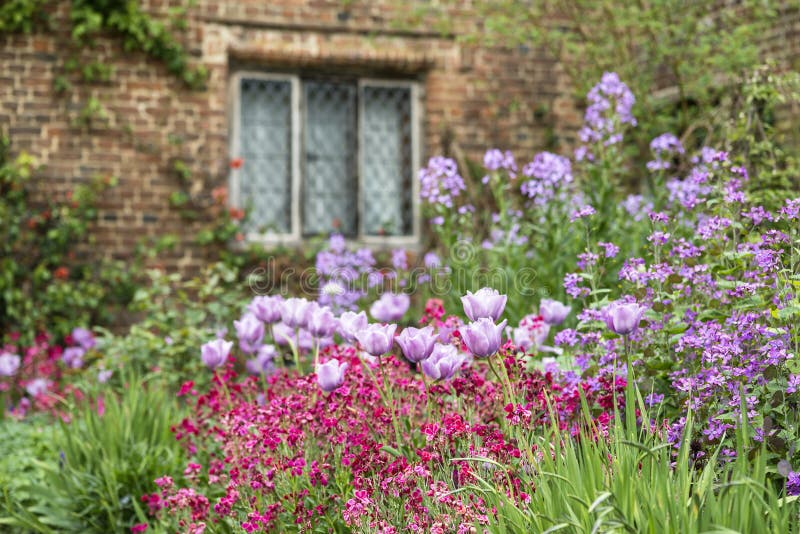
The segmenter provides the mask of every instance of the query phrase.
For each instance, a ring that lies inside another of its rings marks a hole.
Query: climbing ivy
[[[71,0],[69,11],[69,20],[71,24],[71,39],[76,48],[93,47],[96,36],[111,35],[121,38],[125,51],[130,52],[138,51],[162,62],[170,72],[192,89],[202,89],[208,76],[206,70],[201,66],[194,67],[190,65],[187,51],[175,37],[174,30],[185,30],[186,7],[170,9],[168,20],[159,20],[142,10],[138,2],[127,0]],[[7,33],[31,32],[50,25],[49,13],[56,4],[53,0],[8,0],[0,6],[0,35]],[[63,90],[67,89],[62,78],[58,89]],[[104,71],[101,65],[99,71]]]

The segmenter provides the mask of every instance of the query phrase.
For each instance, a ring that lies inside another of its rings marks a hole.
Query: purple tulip
[[[499,294],[497,290],[489,288],[482,288],[475,293],[467,292],[467,295],[461,297],[465,313],[472,322],[482,318],[489,318],[493,321],[497,321],[503,313],[507,300],[507,296]]]
[[[281,317],[284,324],[291,328],[306,327],[308,320],[308,316],[311,309],[312,303],[303,298],[289,298],[281,303]]]
[[[295,333],[294,329],[281,322],[279,322],[273,325],[272,331],[274,342],[280,346],[287,346],[290,342],[296,344]]]
[[[432,326],[428,326],[421,329],[410,327],[406,328],[397,336],[396,340],[406,358],[410,361],[416,363],[420,362],[428,358],[432,352],[436,341],[438,337]]]
[[[539,313],[542,317],[545,323],[549,325],[557,325],[562,323],[570,312],[572,308],[558,301],[550,299],[542,299],[539,308]]]
[[[260,374],[268,375],[275,371],[274,359],[277,354],[276,348],[272,345],[262,345],[259,349],[255,359],[247,360],[245,365],[248,372],[255,375]]]
[[[497,326],[491,319],[483,317],[467,325],[460,330],[462,338],[470,351],[475,357],[485,357],[490,356],[496,352],[500,347],[502,343],[502,333],[506,324],[506,319]]]
[[[370,310],[370,315],[377,320],[381,322],[387,323],[401,320],[409,308],[410,302],[408,295],[402,294],[384,293],[380,298],[371,305]]]
[[[422,370],[426,375],[435,380],[450,380],[466,361],[466,356],[459,351],[455,346],[436,343],[431,356],[422,362]]]
[[[47,392],[51,384],[50,381],[43,378],[37,378],[28,382],[25,387],[28,394],[33,397],[36,397]]]
[[[317,381],[321,389],[326,392],[331,392],[340,387],[344,381],[344,374],[349,364],[346,362],[339,362],[335,358],[323,364],[318,364],[316,368]]]
[[[391,351],[394,340],[394,335],[397,325],[393,324],[387,325],[371,324],[357,333],[356,337],[364,350],[368,353],[374,356],[380,356]]]
[[[19,369],[21,363],[21,359],[18,355],[6,352],[3,352],[0,356],[0,376],[4,376],[9,377],[15,375]]]
[[[90,350],[96,345],[96,341],[93,336],[92,332],[84,328],[78,327],[71,332],[71,336],[76,343],[85,350]]]
[[[110,370],[100,370],[97,377],[98,383],[104,384],[108,382],[108,381],[111,377],[114,371]]]
[[[617,301],[609,304],[604,311],[606,324],[609,329],[614,332],[621,335],[626,336],[636,331],[645,309],[636,303],[629,303]]]
[[[234,321],[234,325],[241,350],[249,354],[255,353],[261,345],[264,335],[264,325],[253,313],[247,313],[242,317],[240,321]]]
[[[325,306],[313,306],[310,312],[306,329],[314,336],[318,338],[329,337],[336,331],[337,325],[337,320],[329,307]]]
[[[280,321],[282,319],[281,306],[283,299],[279,294],[274,296],[258,296],[254,298],[248,306],[248,310],[252,313],[261,321],[270,324]]]
[[[233,342],[227,341],[218,338],[201,346],[201,357],[204,364],[211,369],[214,369],[223,365],[227,359],[233,346]]]
[[[80,368],[83,363],[83,357],[86,352],[84,348],[79,346],[66,348],[62,355],[62,360],[67,367],[72,368]]]
[[[348,342],[353,344],[356,340],[356,333],[365,328],[368,324],[368,319],[366,315],[363,311],[357,313],[350,311],[346,311],[339,316],[338,329],[338,333]]]

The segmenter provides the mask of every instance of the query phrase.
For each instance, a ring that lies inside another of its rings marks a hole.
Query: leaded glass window
[[[242,73],[236,77],[237,103],[232,146],[233,156],[243,158],[243,166],[232,174],[233,201],[240,206],[249,208],[248,235],[255,239],[275,236],[292,240],[338,232],[348,237],[365,239],[412,238],[417,234],[414,170],[418,163],[413,84],[408,82],[372,81]]]

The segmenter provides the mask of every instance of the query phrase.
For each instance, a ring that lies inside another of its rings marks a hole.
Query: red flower
[[[67,267],[61,266],[54,270],[53,275],[56,279],[63,280],[67,279],[69,275],[69,270]]]
[[[140,523],[131,527],[131,533],[139,533],[143,532],[147,530],[148,526],[146,523]]]
[[[230,162],[230,168],[235,170],[241,168],[244,162],[243,158],[239,157],[235,158],[233,158]]]

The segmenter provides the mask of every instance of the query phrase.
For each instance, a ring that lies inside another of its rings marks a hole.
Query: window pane
[[[335,230],[347,236],[355,236],[357,232],[357,211],[356,207],[357,181],[355,159],[356,86],[349,84],[320,81],[307,81],[304,85],[305,117],[304,131],[303,235],[327,234]]]
[[[245,160],[240,172],[240,194],[243,205],[251,207],[247,230],[261,232],[291,233],[291,85],[289,81],[279,81],[256,79],[242,79],[241,84],[241,121],[240,135],[241,157]]]
[[[364,230],[365,235],[408,235],[412,233],[412,179],[411,100],[409,88],[393,87],[365,86],[363,90],[362,147],[362,178]]]

